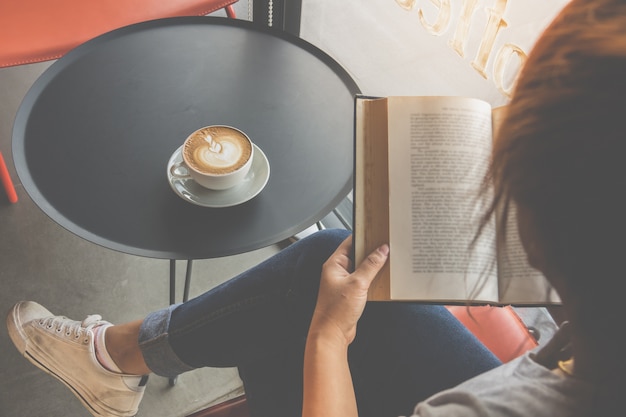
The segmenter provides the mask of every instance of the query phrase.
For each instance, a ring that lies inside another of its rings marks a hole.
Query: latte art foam
[[[223,126],[218,127],[208,127],[195,132],[185,143],[183,153],[185,162],[193,169],[200,172],[217,175],[224,174],[235,171],[242,167],[249,159],[251,155],[252,149],[250,142],[240,131]]]

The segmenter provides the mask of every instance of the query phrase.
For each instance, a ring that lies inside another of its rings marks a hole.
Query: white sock
[[[106,348],[105,339],[105,333],[110,324],[98,326],[94,330],[94,344],[96,357],[99,363],[106,369],[112,372],[118,373],[122,373],[121,369],[116,365],[114,361],[109,354]]]

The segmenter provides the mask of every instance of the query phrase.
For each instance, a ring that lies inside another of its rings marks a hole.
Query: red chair
[[[205,15],[221,9],[225,10],[228,17],[235,18],[235,12],[232,6],[237,0],[54,0],[11,0],[2,2],[0,9],[0,68],[57,59],[73,48],[86,41],[111,30],[135,23],[159,18],[180,16]]]
[[[5,162],[1,152],[0,153],[0,179],[6,192],[8,198],[11,203],[15,203],[19,200],[15,190],[13,183],[11,179]]]
[[[537,340],[512,307],[508,306],[501,307],[481,306],[447,306],[448,310],[476,336],[492,353],[505,363],[538,346]]]

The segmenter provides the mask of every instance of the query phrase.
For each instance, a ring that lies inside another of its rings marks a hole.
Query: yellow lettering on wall
[[[507,5],[508,0],[494,0],[495,2],[492,8],[485,8],[488,19],[480,39],[480,43],[471,65],[483,78],[488,79],[486,68],[490,57],[494,51],[494,48],[499,31],[507,27],[508,23],[503,18]],[[493,67],[493,74],[495,86],[504,96],[510,96],[520,69],[526,61],[527,55],[520,47],[507,42],[495,55]],[[448,44],[461,58],[465,58],[465,48],[472,29],[471,23],[479,4],[480,0],[456,0],[456,4],[461,3],[461,9],[459,19],[454,32]],[[446,32],[451,20],[451,0],[429,0],[438,10],[437,17],[432,23],[427,20],[422,9],[418,8],[418,16],[423,27],[432,35],[441,36]],[[419,0],[396,0],[397,5],[411,12],[416,6]],[[515,68],[515,58],[517,58],[517,68]]]
[[[505,96],[510,97],[520,70],[526,61],[527,57],[526,53],[519,47],[511,43],[507,43],[499,50],[494,63],[494,82],[499,91]],[[515,72],[516,75],[512,78],[509,85],[505,85],[506,81],[505,76],[508,65],[511,64],[512,59],[515,55],[518,59],[518,66]]]
[[[458,24],[452,39],[447,43],[462,57],[464,57],[464,49],[465,43],[469,35],[470,22],[476,8],[478,0],[466,0],[463,4]]]
[[[489,17],[477,54],[471,65],[482,76],[486,79],[487,75],[485,71],[486,64],[490,54],[491,54],[499,30],[506,27],[507,23],[504,21],[503,17],[507,2],[507,0],[498,0],[493,8],[486,9]]]
[[[422,9],[418,9],[418,13],[420,21],[426,30],[430,33],[434,35],[439,35],[444,32],[447,28],[449,24],[451,15],[451,9],[450,0],[430,0],[432,4],[433,4],[439,9],[436,20],[433,24],[428,23],[425,18]]]
[[[396,1],[398,5],[406,10],[412,10],[415,4],[416,0],[396,0]]]

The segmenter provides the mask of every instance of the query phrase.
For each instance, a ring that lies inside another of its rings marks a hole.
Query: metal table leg
[[[170,305],[176,304],[176,260],[172,259],[170,262],[170,292],[169,297],[170,301]],[[187,266],[186,270],[183,297],[182,301],[185,302],[188,300],[189,295],[189,291],[191,279],[193,260],[187,260]],[[169,379],[170,386],[175,386],[178,377],[174,377]]]

